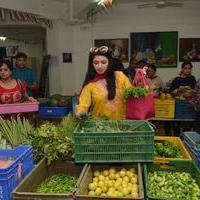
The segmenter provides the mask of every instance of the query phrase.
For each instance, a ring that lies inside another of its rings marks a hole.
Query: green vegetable
[[[157,196],[157,198],[161,198],[173,200],[199,200],[200,198],[200,189],[196,182],[192,177],[191,174],[184,172],[179,172],[159,171],[155,171],[153,172],[149,172],[148,175],[148,191],[150,195],[156,199]]]
[[[32,142],[33,149],[36,162],[40,160],[40,159],[44,157],[47,159],[47,163],[49,164],[53,161],[60,158],[65,160],[68,156],[72,154],[72,145],[73,147],[72,134],[74,129],[76,125],[75,119],[73,118],[71,114],[70,114],[62,120],[61,124],[56,125],[52,123],[48,122],[43,123],[39,128],[38,127],[34,134],[29,134],[29,137]]]
[[[4,119],[0,117],[0,132],[2,136],[12,147],[13,148],[20,145],[25,144],[30,144],[28,137],[29,134],[34,134],[34,132],[35,132],[33,127],[29,122],[29,121],[23,118],[22,120],[20,117],[15,118],[11,118],[11,120],[4,120]]]
[[[134,98],[138,98],[142,96],[146,96],[148,94],[148,90],[146,88],[136,87],[131,87],[127,89],[126,89],[123,94],[124,99]]]
[[[50,177],[45,180],[36,188],[36,192],[39,193],[72,193],[74,191],[75,187],[76,184],[78,179],[77,177],[69,176],[62,174],[58,174]]]
[[[117,121],[113,121],[103,120],[98,120],[96,121],[89,121],[91,122],[90,126],[86,125],[85,126],[83,122],[83,124],[78,131],[83,132],[81,133],[104,132],[113,132],[117,133],[122,132],[131,132],[137,130],[143,126],[144,126],[144,123],[140,123],[136,125],[130,124],[124,124]]]
[[[166,140],[160,140],[162,141],[157,141],[154,146],[154,155],[155,157],[172,158],[183,158],[183,157],[179,148],[178,145],[172,143]]]

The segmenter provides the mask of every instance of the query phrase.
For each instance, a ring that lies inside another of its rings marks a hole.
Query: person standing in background
[[[191,62],[187,61],[186,61],[182,63],[181,69],[180,76],[177,77],[172,81],[170,89],[170,92],[176,95],[177,95],[181,96],[191,92],[195,87],[196,83],[196,79],[195,78],[192,74],[192,70],[193,66]]]
[[[150,84],[150,87],[153,92],[154,97],[158,97],[164,86],[164,84],[160,77],[156,74],[157,69],[155,65],[148,65],[147,72],[147,74],[146,75]]]
[[[27,92],[29,96],[37,96],[34,94],[38,93],[38,86],[37,79],[32,69],[27,67],[27,55],[25,53],[19,52],[16,56],[16,61],[14,69],[13,67],[12,77],[20,80],[25,81],[27,89]]]
[[[132,83],[136,73],[137,62],[132,58],[131,58],[129,62],[129,64],[128,68],[124,69],[126,70],[126,73],[131,83]]]

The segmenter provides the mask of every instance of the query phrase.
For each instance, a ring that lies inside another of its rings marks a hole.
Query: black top
[[[184,77],[186,78],[180,77],[176,77],[172,82],[170,88],[170,92],[172,92],[177,89],[181,86],[190,86],[193,90],[196,84],[196,80],[195,77],[191,75],[192,76]]]
[[[126,73],[128,76],[131,82],[133,81],[135,76],[136,72],[135,68],[131,68],[130,67],[126,68]]]

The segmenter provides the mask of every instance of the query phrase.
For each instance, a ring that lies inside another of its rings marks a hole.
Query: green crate
[[[148,184],[148,173],[151,172],[156,171],[160,171],[179,172],[186,172],[191,174],[192,176],[196,181],[199,187],[200,187],[200,171],[195,164],[191,161],[171,161],[171,162],[163,164],[164,163],[149,163],[144,165],[144,173],[145,189],[146,199],[151,200],[177,200],[179,199],[170,198],[166,198],[156,197],[151,195],[148,190],[149,185]]]
[[[119,162],[152,162],[153,158],[154,136],[154,130],[151,126],[148,121],[138,121],[124,120],[122,121],[108,120],[100,121],[86,121],[79,123],[74,132],[74,151],[75,161],[79,163],[84,163]],[[97,123],[103,126],[107,126],[111,128],[111,130],[106,132],[101,131],[97,132]],[[81,131],[85,128],[90,128],[89,132],[85,132]],[[130,131],[126,131],[123,129],[131,129]]]

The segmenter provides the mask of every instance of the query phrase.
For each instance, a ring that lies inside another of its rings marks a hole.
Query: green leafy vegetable
[[[127,89],[126,89],[123,94],[124,99],[134,98],[138,98],[142,96],[146,96],[148,94],[148,90],[146,88],[136,87],[131,87]]]
[[[30,139],[31,139],[35,157],[36,162],[43,158],[44,156],[47,160],[48,165],[49,164],[53,161],[60,158],[62,159],[66,159],[69,155],[72,155],[72,145],[73,147],[72,134],[74,129],[76,125],[75,119],[70,115],[66,116],[61,123],[62,124],[56,125],[50,122],[46,122],[39,127],[34,134],[29,135]]]
[[[179,148],[178,145],[172,143],[166,140],[159,140],[161,141],[157,141],[154,146],[154,156],[158,157],[169,158],[183,158],[183,157]]]

